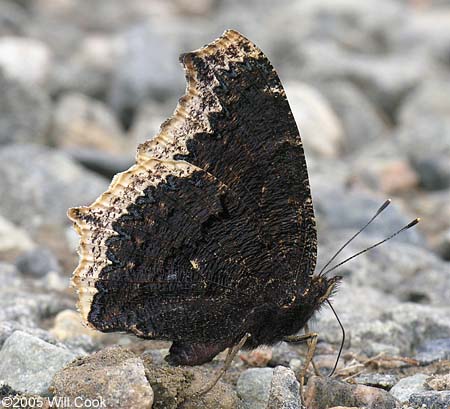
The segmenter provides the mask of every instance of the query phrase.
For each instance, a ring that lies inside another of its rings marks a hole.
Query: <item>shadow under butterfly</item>
[[[281,341],[310,343],[307,359],[300,375],[301,383],[313,355],[317,333],[297,335],[316,311],[329,300],[340,280],[340,276],[328,277],[327,273],[342,264],[326,269],[344,247],[375,219],[390,202],[384,203],[371,220],[344,245],[319,273],[315,273],[317,246],[315,220],[302,142],[279,77],[262,51],[236,31],[228,30],[219,39],[196,51],[181,55],[180,59],[186,71],[187,89],[172,117],[162,124],[159,135],[139,146],[134,166],[115,176],[108,190],[90,206],[69,209],[68,215],[80,236],[80,262],[71,280],[79,295],[78,307],[84,321],[88,326],[104,332],[125,331],[142,338],[174,341],[166,358],[171,365],[201,365],[229,347],[226,363],[215,379],[197,394],[205,393],[213,387],[240,348],[253,349],[260,345],[272,345]],[[372,248],[417,223],[417,219]]]

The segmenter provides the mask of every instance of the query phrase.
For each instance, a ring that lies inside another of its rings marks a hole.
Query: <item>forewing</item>
[[[274,266],[272,272],[278,274],[278,279],[291,283],[293,288],[307,284],[301,280],[314,271],[316,259],[316,230],[306,164],[301,139],[280,80],[267,58],[255,45],[236,31],[229,30],[217,40],[201,49],[181,56],[181,61],[185,68],[187,81],[187,90],[172,118],[166,121],[157,137],[141,145],[138,152],[138,161],[151,157],[170,159],[182,159],[207,171],[231,189],[246,207],[252,216],[265,252],[269,253]]]

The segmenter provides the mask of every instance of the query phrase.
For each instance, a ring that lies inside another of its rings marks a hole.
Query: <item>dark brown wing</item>
[[[237,32],[230,30],[216,41],[197,51],[182,55],[181,60],[185,68],[188,85],[186,95],[182,98],[174,116],[163,125],[158,136],[140,146],[137,158],[183,159],[209,172],[235,192],[257,221],[262,240],[275,261],[279,262],[278,271],[292,276],[299,265],[303,271],[309,263],[311,271],[315,268],[316,246],[316,232],[306,165],[300,136],[283,88],[277,74],[264,54],[254,44]]]
[[[117,176],[107,192],[90,207],[72,209],[69,214],[81,236],[81,260],[73,280],[80,294],[79,307],[86,322],[101,330],[128,330],[141,336],[192,341],[212,341],[221,337],[234,338],[245,331],[245,319],[255,306],[268,302],[278,306],[286,304],[299,289],[306,288],[315,266],[316,250],[316,232],[306,166],[300,137],[279,78],[267,59],[257,47],[235,31],[227,31],[222,37],[201,50],[181,56],[187,73],[188,88],[172,118],[165,122],[157,136],[139,147],[136,166]]]

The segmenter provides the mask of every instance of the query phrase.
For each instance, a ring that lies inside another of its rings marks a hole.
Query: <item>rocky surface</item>
[[[279,72],[305,145],[319,236],[318,271],[341,245],[371,218],[388,196],[393,202],[356,240],[349,245],[329,267],[380,241],[419,216],[421,224],[332,271],[344,278],[332,300],[347,336],[334,379],[314,377],[310,367],[303,393],[310,407],[394,407],[401,403],[409,408],[449,406],[450,396],[450,184],[450,7],[449,1],[355,0],[278,0],[276,8],[269,0],[173,0],[99,0],[81,5],[77,0],[2,1],[0,7],[0,256],[0,397],[14,394],[64,396],[105,394],[109,407],[153,408],[300,408],[300,392],[294,375],[302,368],[306,352],[305,345],[278,344],[269,349],[243,353],[213,390],[200,398],[194,394],[209,382],[224,361],[222,356],[198,368],[170,368],[163,359],[170,344],[144,341],[122,334],[101,334],[83,326],[75,307],[76,295],[69,289],[70,275],[76,264],[78,239],[65,215],[69,207],[87,205],[106,189],[112,175],[132,165],[136,146],[156,134],[161,123],[172,113],[185,86],[177,55],[207,43],[227,28],[236,28],[263,48]],[[309,328],[320,334],[314,363],[324,376],[333,368],[343,333],[330,308],[322,308]],[[66,366],[75,356],[84,356]]]
[[[326,409],[330,407],[337,406],[364,407],[371,409],[383,408],[386,409],[393,409],[397,407],[398,401],[393,395],[381,389],[363,385],[349,385],[349,384],[322,377],[312,377],[308,383],[308,388],[305,395],[305,403],[307,408]]]
[[[153,407],[157,409],[174,409],[180,407],[191,409],[200,407],[224,409],[229,409],[236,408],[238,404],[238,400],[236,393],[230,385],[220,380],[212,390],[205,394],[199,394],[212,380],[211,374],[203,368],[177,367],[171,367],[165,363],[153,363],[153,359],[149,359],[148,353],[144,359],[147,378],[155,394],[154,404]]]
[[[50,272],[61,273],[62,271],[61,265],[55,256],[48,248],[42,247],[37,247],[32,250],[22,253],[16,260],[16,265],[21,272],[26,275],[30,275],[36,277],[42,277]]]
[[[299,390],[299,384],[293,371],[283,366],[278,366],[274,368],[270,388],[270,392],[268,400],[267,409],[301,409],[301,402]]]
[[[48,134],[50,126],[51,116],[51,102],[49,96],[43,88],[30,84],[24,84],[19,82],[15,79],[8,77],[0,68],[0,89],[3,97],[0,101],[0,144],[19,143],[44,143],[48,142]]]
[[[80,396],[94,400],[100,396],[106,408],[151,408],[153,403],[153,391],[146,378],[143,362],[131,352],[118,347],[110,347],[102,351],[95,353],[88,357],[82,357],[66,366],[63,370],[59,371],[53,379],[51,386],[51,391],[55,396],[70,397],[76,408],[76,398]]]
[[[427,378],[427,375],[418,373],[412,376],[406,377],[402,379],[391,388],[390,393],[401,402],[407,402],[412,394],[416,393],[425,392],[425,382]]]
[[[7,192],[0,204],[0,210],[3,214],[8,215],[9,219],[21,226],[25,225],[29,228],[43,224],[64,225],[67,219],[66,214],[68,208],[76,203],[81,204],[88,204],[105,189],[107,182],[99,176],[87,171],[64,154],[59,151],[47,147],[34,144],[25,145],[10,145],[0,150],[0,182],[1,190]]]
[[[76,357],[76,355],[67,349],[53,345],[33,336],[21,331],[14,331],[5,341],[0,351],[0,379],[17,391],[24,393],[31,393],[41,395],[48,395],[48,388],[53,377],[59,370]]]
[[[241,400],[241,406],[243,409],[258,408],[267,408],[270,393],[270,389],[274,370],[271,368],[250,368],[241,374],[237,383],[237,391],[238,395]]]

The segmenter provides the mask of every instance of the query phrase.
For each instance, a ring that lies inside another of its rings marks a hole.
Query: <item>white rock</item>
[[[40,41],[35,39],[8,36],[0,38],[0,67],[10,77],[24,83],[30,83],[36,85],[44,85],[49,77],[52,63],[52,54],[50,50],[45,44]]]
[[[75,60],[79,63],[83,63],[104,71],[111,72],[114,64],[124,51],[125,45],[121,38],[102,35],[93,35],[85,38],[82,42],[75,56]]]
[[[337,157],[343,138],[343,128],[338,118],[327,101],[317,90],[312,87],[302,83],[288,83],[285,86],[287,96],[295,119],[299,128],[305,148],[313,154],[324,157]]]
[[[26,251],[32,249],[35,245],[28,235],[25,230],[18,227],[0,215],[0,252],[21,252]]]
[[[428,375],[418,373],[412,376],[406,377],[402,379],[395,385],[391,388],[390,393],[402,402],[408,401],[409,398],[413,393],[422,392],[426,390],[424,385],[425,381],[428,377]]]

